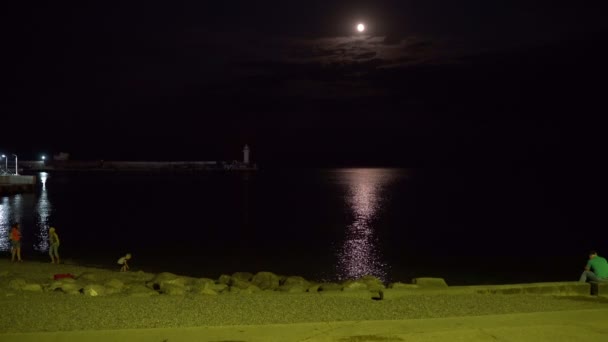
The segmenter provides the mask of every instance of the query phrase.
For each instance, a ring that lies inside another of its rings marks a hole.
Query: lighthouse
[[[249,164],[250,160],[250,149],[248,145],[245,145],[243,151],[243,163],[247,165]]]

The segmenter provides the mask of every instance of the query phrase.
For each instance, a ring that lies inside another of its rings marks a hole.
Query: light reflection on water
[[[377,221],[387,207],[387,198],[394,181],[403,175],[403,170],[380,169],[343,169],[331,172],[334,183],[344,187],[345,193],[343,200],[348,212],[347,221],[340,224],[343,238],[338,242],[336,266],[328,266],[336,271],[331,277],[343,280],[356,278],[370,274],[386,281],[389,267],[382,253],[383,245],[379,234]],[[10,224],[14,222],[22,223],[23,244],[26,249],[46,254],[48,247],[48,230],[58,219],[56,209],[63,208],[60,198],[52,193],[50,199],[47,191],[54,191],[54,182],[46,182],[55,175],[41,173],[37,175],[40,183],[36,193],[10,196],[0,198],[0,251],[6,252],[10,250],[9,235]],[[64,231],[69,231],[67,227],[58,226],[59,236]],[[57,202],[54,207],[51,202],[54,198]],[[249,221],[248,217],[244,215],[244,222]],[[338,191],[338,196],[342,195],[343,191]]]
[[[344,183],[347,187],[346,202],[351,211],[353,221],[346,228],[346,234],[344,242],[338,253],[338,276],[341,280],[358,278],[365,275],[373,275],[383,280],[387,278],[388,267],[383,260],[377,235],[377,228],[374,227],[373,222],[382,208],[385,194],[383,194],[384,189],[396,178],[397,174],[395,170],[385,169],[352,169],[340,171]]]
[[[2,203],[0,206],[0,251],[10,251],[9,231],[13,222],[21,222],[23,211],[24,202],[23,195],[19,194],[2,198]]]
[[[48,238],[49,218],[52,211],[52,207],[48,197],[46,186],[46,182],[49,176],[47,172],[40,172],[37,177],[42,184],[41,190],[39,194],[17,194],[0,198],[0,251],[5,252],[10,251],[9,231],[12,223],[20,223],[23,239],[21,244],[32,246],[35,251],[44,252],[48,250]],[[28,231],[34,231],[34,241],[28,241]],[[32,225],[32,217],[28,215],[24,217],[24,212],[33,212],[33,228]]]
[[[39,176],[42,186],[40,196],[38,199],[35,210],[36,219],[35,223],[38,231],[36,244],[34,246],[35,251],[43,252],[48,250],[48,231],[49,225],[48,221],[52,210],[52,207],[48,197],[46,186],[46,182],[48,178],[48,173],[42,171]]]
[[[10,217],[9,212],[10,205],[9,207],[9,197],[2,197],[0,203],[0,250],[5,251],[9,250],[10,246],[9,241]]]

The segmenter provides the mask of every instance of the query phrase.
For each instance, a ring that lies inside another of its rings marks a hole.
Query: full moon
[[[359,32],[363,32],[365,29],[365,25],[361,23],[360,22],[357,26],[357,31]]]

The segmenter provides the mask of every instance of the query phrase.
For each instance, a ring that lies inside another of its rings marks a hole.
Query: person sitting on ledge
[[[586,265],[585,270],[581,276],[579,282],[593,281],[608,282],[608,263],[606,259],[600,256],[598,256],[596,251],[593,250],[589,252],[589,260]]]
[[[127,254],[119,259],[117,263],[122,266],[120,270],[121,272],[125,272],[129,270],[129,267],[127,262],[131,259],[131,255],[132,254],[128,253]]]

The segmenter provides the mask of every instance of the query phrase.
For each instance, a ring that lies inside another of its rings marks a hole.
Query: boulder
[[[413,278],[412,283],[421,286],[419,287],[430,288],[442,288],[449,287],[443,278],[429,278],[423,277],[421,278]]]
[[[218,283],[221,284],[229,285],[230,283],[231,277],[228,275],[223,274],[223,275],[220,276],[218,280]]]
[[[52,282],[48,289],[51,291],[60,290],[67,293],[72,293],[74,292],[79,293],[79,290],[83,288],[82,284],[81,284],[70,278],[65,278],[60,280]]]
[[[127,272],[128,277],[132,280],[144,282],[153,280],[156,276],[155,275],[150,273],[145,273],[144,271],[138,270],[140,271],[132,272]]]
[[[229,289],[228,285],[224,284],[214,284],[209,287],[209,288],[213,290],[218,293],[221,293],[228,290]]]
[[[235,272],[231,277],[232,280],[237,279],[240,281],[250,282],[253,277],[253,274],[249,272]]]
[[[306,292],[308,288],[312,285],[304,278],[299,276],[291,276],[286,278],[281,285],[278,290],[291,293]],[[313,291],[317,292],[318,288]]]
[[[174,282],[181,277],[177,275],[172,273],[167,272],[163,272],[158,274],[151,280],[151,281],[155,283],[160,284],[167,282]]]
[[[195,279],[192,285],[192,291],[195,293],[200,293],[205,291],[206,290],[210,290],[216,293],[216,294],[220,292],[221,292],[228,287],[227,285],[223,284],[215,284],[214,280],[206,278],[201,278],[199,279]]]
[[[389,284],[389,288],[392,289],[398,290],[403,289],[418,289],[419,287],[419,285],[415,284],[408,284],[400,282],[397,282]]]
[[[129,296],[140,297],[144,297],[158,295],[160,294],[158,292],[148,288],[146,286],[137,284],[139,285],[133,285],[129,286],[126,290],[126,292]]]
[[[255,285],[251,285],[246,288],[230,287],[230,293],[233,294],[250,294],[261,291],[261,289]]]
[[[330,283],[332,282],[328,283],[323,283],[319,285],[318,291],[326,292],[329,291],[341,291],[342,289],[342,285],[335,283]]]
[[[79,283],[74,282],[66,283],[65,283],[61,281],[56,281],[52,283],[45,289],[48,291],[61,291],[65,293],[72,294],[80,294],[80,290],[84,287]]]
[[[155,289],[159,289],[164,291],[166,287],[174,286],[178,286],[184,288],[191,282],[191,279],[187,277],[183,277],[171,273],[165,272],[159,274],[151,281],[147,283],[148,287]]]
[[[229,284],[231,288],[236,288],[245,289],[252,285],[253,284],[247,281],[243,280],[242,280],[239,278],[231,278],[230,283],[231,284]]]
[[[298,285],[308,288],[306,287],[310,286],[310,282],[308,281],[304,278],[300,276],[290,276],[285,279],[282,283],[283,286],[289,286]]]
[[[124,287],[124,283],[121,281],[117,279],[109,279],[104,285],[108,288],[117,289],[115,290],[120,290]]]
[[[252,279],[252,283],[256,286],[262,290],[276,290],[279,286],[280,278],[276,274],[269,272],[258,272]]]
[[[146,287],[155,291],[160,291],[161,288],[160,285],[152,281],[148,281],[150,282],[146,282],[145,285]]]
[[[215,283],[211,282],[202,281],[198,281],[198,279],[192,283],[192,289],[196,291],[197,291],[200,289],[208,289],[215,285]]]
[[[366,284],[369,290],[373,291],[377,291],[385,289],[385,288],[384,284],[382,280],[374,276],[370,275],[366,275],[356,280]]]
[[[204,286],[208,284],[215,284],[215,280],[208,278],[197,278],[192,281],[192,285],[196,287]]]
[[[218,295],[218,292],[210,288],[203,288],[197,291],[197,293],[201,295]]]
[[[41,292],[42,292],[42,288],[40,284],[27,284],[21,289],[24,291]]]
[[[27,284],[25,280],[21,278],[14,278],[9,281],[8,286],[10,289],[17,290],[22,290],[26,285]]]
[[[192,278],[188,277],[181,277],[180,275],[180,277],[170,280],[163,282],[163,284],[169,284],[181,286],[183,287],[188,285],[192,283]]]
[[[158,274],[151,280],[157,283],[160,283],[166,281],[175,279],[179,277],[178,275],[168,272],[163,272]]]
[[[164,294],[175,296],[182,296],[186,294],[186,290],[184,286],[179,285],[175,284],[166,284],[162,287],[161,292]]]
[[[282,292],[293,293],[299,293],[306,292],[308,288],[307,286],[297,284],[294,284],[290,285],[282,285],[277,289]]]
[[[77,277],[79,281],[80,280],[85,280],[91,282],[96,282],[99,280],[99,276],[97,274],[89,272],[85,272],[83,273]]]
[[[309,292],[319,292],[321,284],[311,284],[307,289],[306,291]]]
[[[365,283],[357,280],[351,280],[344,282],[342,285],[342,290],[345,291],[360,291],[362,290],[367,291],[369,286]]]
[[[247,293],[254,293],[262,291],[259,287],[255,285],[251,285],[251,286],[244,290]]]
[[[63,283],[77,283],[77,281],[76,280],[72,278],[67,277],[65,278],[61,278],[59,281]]]
[[[95,284],[88,284],[90,285],[86,285],[83,289],[83,294],[89,296],[95,297],[96,296],[102,296],[106,295],[106,289],[103,285]]]

